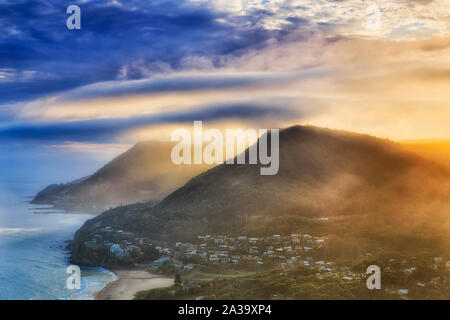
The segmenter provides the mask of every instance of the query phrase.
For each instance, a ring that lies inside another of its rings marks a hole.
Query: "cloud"
[[[294,72],[242,72],[230,71],[219,69],[209,73],[185,73],[154,77],[149,79],[112,81],[86,86],[56,95],[30,102],[16,109],[18,117],[32,121],[69,121],[151,115],[170,112],[184,112],[201,108],[214,107],[218,105],[250,105],[273,106],[282,104],[291,98],[282,96],[283,87],[294,81],[299,81],[316,77],[320,77],[330,71],[318,68]],[[277,96],[276,91],[281,91]]]
[[[324,33],[328,36],[350,36],[388,38],[393,36],[406,39],[431,35],[444,36],[449,35],[448,20],[450,9],[438,1],[377,1],[381,11],[382,30],[375,31],[367,28],[367,6],[373,2],[357,0],[337,1],[319,0],[315,1],[297,0],[251,0],[247,1],[235,0],[164,0],[152,1],[140,0],[118,1],[75,1],[82,9],[82,29],[78,31],[68,31],[65,25],[67,7],[57,0],[38,2],[31,0],[2,1],[0,5],[2,33],[0,37],[0,105],[32,100],[87,85],[119,79],[140,79],[180,71],[209,71],[226,66],[227,61],[245,56],[274,44],[282,45],[291,42],[305,42],[317,33]]]
[[[0,235],[12,235],[25,233],[27,234],[31,233],[35,233],[41,231],[41,229],[39,228],[0,228]]]
[[[0,24],[5,31],[0,36],[0,69],[8,69],[8,75],[2,73],[0,80],[0,104],[24,101],[90,84],[118,79],[139,79],[163,72],[216,67],[221,65],[223,57],[231,55],[240,55],[254,48],[262,47],[268,39],[284,37],[285,30],[270,30],[257,24],[258,16],[236,16],[219,8],[213,11],[210,7],[187,0],[174,0],[156,1],[132,0],[124,2],[84,1],[79,2],[82,12],[82,29],[77,31],[68,31],[65,26],[66,8],[59,0],[49,0],[40,3],[30,0],[4,1],[0,4]],[[304,21],[293,21],[290,25],[304,26]]]
[[[65,141],[61,144],[47,145],[42,145],[43,148],[53,149],[57,149],[64,152],[73,152],[92,153],[99,154],[97,153],[108,154],[119,154],[124,152],[129,148],[129,144],[108,144],[88,143],[72,141]]]
[[[82,11],[82,30],[73,33],[65,28],[65,7],[55,0],[50,0],[37,4],[33,0],[2,1],[0,24],[5,32],[0,35],[0,105],[7,110],[0,113],[0,139],[50,141],[59,146],[66,141],[98,143],[113,142],[132,131],[142,131],[152,127],[196,120],[217,121],[240,119],[246,122],[272,120],[270,124],[276,126],[297,122],[307,122],[395,137],[410,135],[427,105],[434,107],[443,120],[447,114],[437,107],[448,99],[444,87],[447,78],[450,43],[448,23],[449,8],[438,1],[377,1],[381,11],[381,30],[367,29],[367,6],[374,2],[357,0],[337,1],[320,0],[226,1],[222,0],[94,1],[79,1]],[[445,130],[432,129],[431,133],[446,135]],[[407,121],[399,110],[412,116]],[[422,129],[432,128],[431,119]],[[408,95],[409,86],[417,89]]]
[[[197,110],[136,117],[79,121],[63,123],[28,123],[20,125],[14,125],[0,129],[0,140],[7,141],[62,141],[109,142],[114,141],[117,137],[130,131],[155,125],[170,123],[190,122],[191,123],[196,120],[201,120],[206,122],[229,119],[253,119],[274,116],[288,118],[293,116],[297,112],[287,109],[283,109],[279,107],[266,107],[247,105],[223,105]]]
[[[167,76],[160,76],[146,79],[122,81],[112,81],[99,83],[78,88],[58,96],[52,103],[102,98],[108,98],[126,96],[149,94],[157,94],[169,92],[186,92],[210,90],[219,90],[238,87],[262,84],[270,84],[277,81],[286,81],[296,76],[292,74],[251,73],[231,73],[225,74],[221,73],[185,74],[175,74]]]

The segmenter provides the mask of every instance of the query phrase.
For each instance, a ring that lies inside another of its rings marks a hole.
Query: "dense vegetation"
[[[168,300],[171,299],[194,299],[201,296],[205,299],[247,300],[270,299],[378,299],[398,298],[398,295],[389,294],[383,291],[371,291],[366,288],[365,280],[344,281],[336,277],[319,277],[315,276],[313,271],[302,268],[284,272],[277,270],[272,271],[249,276],[226,279],[218,279],[202,283],[199,287],[186,289],[178,287],[173,287],[140,292],[136,295],[136,299]]]
[[[183,278],[177,275],[178,280],[176,286],[139,292],[135,298],[145,300],[194,299],[201,297],[203,299],[229,299],[233,300],[248,299],[349,299],[442,299],[450,300],[450,274],[443,262],[433,267],[433,256],[426,254],[408,260],[383,258],[367,259],[351,266],[351,272],[362,275],[359,279],[349,280],[343,280],[343,274],[339,273],[316,276],[317,270],[300,267],[290,270],[276,270],[249,275],[226,277],[218,275],[212,280],[201,280],[194,286],[183,286],[182,283],[192,283],[190,275]],[[382,289],[378,290],[368,290],[366,284],[367,279],[366,270],[369,265],[380,265]],[[407,295],[399,292],[400,288],[409,290]],[[414,265],[414,269],[409,268]]]

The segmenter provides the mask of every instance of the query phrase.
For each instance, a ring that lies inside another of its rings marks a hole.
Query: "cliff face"
[[[450,175],[447,169],[406,151],[393,142],[364,135],[319,128],[296,126],[280,131],[280,169],[278,175],[261,177],[259,165],[221,165],[197,176],[155,205],[147,204],[127,206],[110,210],[87,222],[76,234],[74,245],[74,261],[93,260],[86,242],[106,227],[123,229],[137,237],[143,236],[160,241],[174,242],[193,239],[202,234],[240,234],[255,235],[281,233],[290,234],[300,229],[317,228],[323,233],[344,237],[342,241],[352,241],[349,245],[353,246],[371,242],[394,247],[402,239],[409,239],[413,251],[421,245],[443,241],[447,223],[440,223],[448,220],[450,187]],[[321,217],[328,217],[330,222],[325,227],[314,222]]]
[[[185,165],[177,166],[173,164],[170,158],[173,143],[149,141],[139,143],[129,150],[116,158],[92,175],[88,177],[66,184],[49,186],[37,194],[31,203],[53,205],[58,208],[94,212],[101,212],[111,207],[127,204],[159,200],[185,183],[191,178],[211,167],[209,166],[193,166]]]

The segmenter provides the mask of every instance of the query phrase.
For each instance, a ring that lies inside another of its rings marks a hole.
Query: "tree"
[[[180,277],[179,273],[175,273],[175,286],[177,287],[181,287],[182,283],[181,276]]]

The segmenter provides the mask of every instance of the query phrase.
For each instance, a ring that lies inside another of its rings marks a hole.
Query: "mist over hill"
[[[255,235],[312,231],[336,238],[334,250],[338,253],[360,246],[375,246],[415,251],[425,248],[441,249],[447,242],[449,204],[449,171],[438,164],[407,151],[394,142],[366,135],[307,126],[295,126],[280,131],[280,169],[278,174],[273,176],[260,176],[260,165],[220,165],[197,176],[155,205],[151,203],[127,206],[110,210],[87,222],[76,234],[74,244],[74,260],[85,263],[92,263],[91,256],[84,243],[102,228],[108,226],[116,227],[160,241],[175,241],[191,240],[201,234],[240,234]],[[329,218],[326,224],[319,218]]]
[[[450,168],[450,140],[434,139],[426,139],[424,140],[416,140],[400,141],[401,145],[407,150],[414,153],[437,162],[446,167]]]
[[[44,189],[33,199],[32,203],[53,205],[58,208],[73,210],[81,210],[97,212],[101,212],[111,207],[139,202],[159,200],[185,183],[191,178],[208,169],[209,165],[174,165],[170,158],[170,153],[175,143],[168,142],[146,141],[137,144],[129,150],[114,159],[92,175],[67,184],[51,185]]]

